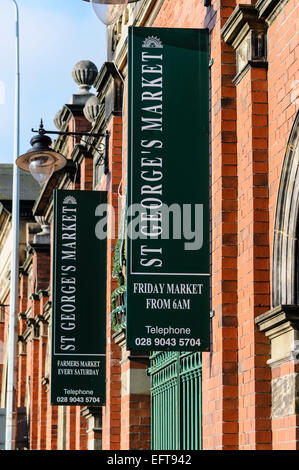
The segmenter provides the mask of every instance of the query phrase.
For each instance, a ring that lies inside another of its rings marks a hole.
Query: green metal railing
[[[200,450],[202,446],[201,395],[201,352],[154,352],[151,357],[151,366],[148,371],[151,378],[152,450]]]

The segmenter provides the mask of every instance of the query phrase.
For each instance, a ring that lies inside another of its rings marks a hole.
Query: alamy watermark
[[[153,198],[146,203],[138,204],[133,204],[128,207],[126,211],[126,220],[122,221],[123,229],[119,231],[119,238],[127,237],[132,240],[140,239],[143,240],[184,240],[184,250],[198,250],[202,248],[204,240],[204,211],[203,204],[184,204],[180,205],[175,203],[169,206]],[[96,218],[100,217],[95,227],[95,234],[98,239],[115,238],[116,234],[116,211],[112,205],[108,204],[101,204],[96,207],[95,214]],[[118,213],[121,213],[121,208],[118,208]]]

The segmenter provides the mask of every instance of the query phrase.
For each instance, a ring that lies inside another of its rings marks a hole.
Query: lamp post
[[[16,0],[12,0],[15,8],[16,26],[16,71],[15,94],[14,152],[13,175],[12,210],[12,241],[11,264],[10,295],[9,327],[8,346],[7,386],[6,391],[6,423],[5,450],[12,450],[15,444],[16,420],[15,392],[16,376],[16,346],[17,324],[18,300],[18,282],[19,260],[19,169],[15,162],[19,152],[19,133],[20,111],[20,79],[19,56],[19,12]]]

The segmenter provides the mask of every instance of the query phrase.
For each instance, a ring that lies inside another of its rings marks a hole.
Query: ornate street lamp
[[[135,3],[139,0],[84,0],[90,2],[91,2],[94,11],[98,18],[107,26],[108,26],[116,22],[123,13],[129,2],[130,3]]]
[[[66,166],[68,161],[65,156],[56,151],[51,147],[52,139],[45,134],[54,134],[66,136],[74,136],[105,137],[104,152],[97,164],[104,164],[104,174],[108,174],[109,170],[108,163],[108,149],[110,132],[107,131],[103,134],[85,132],[49,131],[44,129],[42,120],[38,131],[33,129],[31,130],[38,133],[34,136],[33,136],[30,142],[32,146],[26,153],[18,157],[16,161],[17,166],[27,172],[30,172],[35,179],[42,185],[47,182],[54,172],[60,170]],[[81,149],[86,153],[85,149]]]
[[[116,22],[123,13],[128,3],[128,0],[91,0],[92,6],[95,13],[100,20],[107,26],[108,26]]]
[[[61,154],[51,148],[52,140],[44,132],[42,122],[38,134],[32,137],[30,141],[32,148],[28,150],[28,152],[18,157],[16,163],[18,167],[26,171],[30,171],[33,177],[37,180],[40,185],[44,184],[51,176],[53,172],[61,169],[67,164],[67,159]]]

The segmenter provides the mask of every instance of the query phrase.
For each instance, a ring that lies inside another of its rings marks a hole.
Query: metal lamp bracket
[[[108,174],[109,170],[109,158],[108,160],[109,152],[109,141],[110,133],[107,129],[104,134],[85,132],[53,131],[45,130],[43,125],[43,121],[41,120],[40,126],[38,130],[32,128],[31,131],[37,133],[41,135],[49,134],[53,134],[67,136],[76,136],[99,137],[105,137],[105,143],[100,145],[103,145],[103,152],[101,148],[92,147],[100,153],[100,157],[97,162],[96,166],[100,165],[104,165],[104,174]]]

